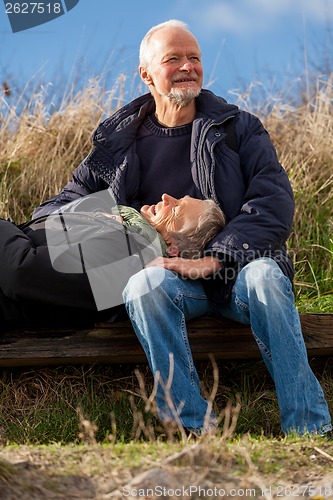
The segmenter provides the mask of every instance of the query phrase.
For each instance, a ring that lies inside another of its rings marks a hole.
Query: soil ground
[[[240,498],[298,498],[333,499],[333,444],[322,439],[269,440],[265,439],[255,439],[245,435],[242,439],[228,443],[215,437],[187,443],[146,443],[73,445],[29,446],[5,446],[0,448],[0,498],[4,500],[102,499],[115,498],[221,498],[225,497]]]

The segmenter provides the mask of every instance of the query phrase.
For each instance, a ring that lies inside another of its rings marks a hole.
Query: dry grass
[[[294,248],[298,249],[302,246],[304,237],[309,240],[325,228],[317,228],[324,222],[321,213],[326,213],[328,217],[327,224],[332,223],[333,191],[333,166],[332,162],[333,140],[333,74],[327,82],[318,82],[317,92],[313,101],[304,106],[281,113],[279,109],[274,109],[268,117],[266,123],[278,152],[281,161],[288,173],[298,202],[294,226],[293,241]],[[304,220],[306,220],[307,231],[304,235]]]
[[[333,141],[333,73],[326,79],[318,78],[313,97],[307,104],[295,107],[290,105],[286,99],[269,96],[261,101],[260,106],[254,109],[261,117],[274,142],[281,162],[288,173],[295,194],[296,208],[293,231],[289,241],[289,249],[294,261],[296,272],[296,288],[299,300],[303,297],[322,298],[325,310],[333,310],[333,257],[333,165],[332,161]],[[239,103],[251,111],[251,89],[247,94],[237,96]]]
[[[186,443],[187,437],[181,425],[163,425],[157,417],[154,395],[154,381],[146,364],[135,367],[130,365],[110,366],[75,366],[34,369],[3,369],[0,374],[0,444],[48,444],[54,442],[67,443],[107,443],[137,441],[156,442],[160,440],[171,442],[180,440]],[[203,362],[196,365],[202,384],[202,393],[212,404],[219,421],[219,435],[225,439],[252,431],[252,435],[281,437],[281,432],[276,394],[273,383],[262,361],[241,362],[222,361],[213,366]],[[311,360],[311,366],[321,383],[331,411],[333,402],[332,360]]]
[[[305,295],[307,291],[317,298],[333,293],[333,165],[332,161],[333,141],[333,74],[326,82],[318,81],[317,90],[313,101],[304,106],[287,112],[276,118],[275,110],[268,118],[267,124],[280,155],[281,161],[288,173],[294,190],[296,201],[296,210],[293,231],[289,242],[289,246],[293,252],[296,271],[296,282],[299,294],[303,291]],[[333,308],[332,295],[329,302],[331,311]],[[286,126],[281,127],[281,121],[286,122]]]
[[[12,216],[15,220],[27,217],[33,206],[58,192],[73,170],[91,149],[91,134],[102,118],[111,114],[123,104],[124,96],[124,77],[120,77],[111,91],[105,91],[98,79],[91,80],[83,90],[74,95],[70,93],[64,96],[61,106],[58,110],[51,112],[46,90],[42,88],[30,98],[29,102],[17,117],[17,103],[13,103],[9,108],[3,96],[2,110],[0,100],[0,138],[2,146],[0,153],[0,174],[3,188],[0,194],[2,216]],[[306,105],[295,108],[280,100],[264,102],[261,109],[256,106],[255,110],[263,119],[277,148],[281,162],[288,172],[296,194],[302,194],[302,205],[299,209],[299,214],[303,215],[306,202],[314,198],[318,203],[318,210],[325,205],[332,203],[332,190],[333,176],[332,161],[333,139],[333,75],[326,81],[318,80],[317,89],[312,101]],[[247,95],[238,96],[238,102],[246,107],[251,106],[250,88]],[[6,111],[6,115],[1,115],[1,111]],[[299,221],[296,217],[296,230]]]
[[[48,101],[47,89],[42,88],[31,97],[28,104],[16,115],[19,103],[8,104],[4,96],[0,102],[0,139],[2,147],[0,153],[0,216],[20,222],[31,216],[33,209],[42,201],[58,193],[70,177],[73,170],[91,149],[91,135],[97,124],[123,104],[125,80],[121,76],[110,91],[105,90],[98,79],[91,80],[82,91],[75,94],[71,92],[64,96],[60,108],[52,112],[52,107]],[[238,96],[238,104],[255,112],[262,118],[272,137],[282,163],[289,175],[295,193],[297,205],[293,232],[288,244],[294,259],[299,294],[311,295],[316,298],[332,293],[333,267],[333,223],[332,219],[333,207],[332,187],[333,183],[332,153],[333,149],[333,75],[324,81],[318,79],[317,87],[311,102],[294,108],[285,100],[267,96],[259,107],[251,104],[251,87],[245,95]]]
[[[194,444],[166,443],[145,444],[141,443],[131,443],[125,446],[119,444],[104,446],[94,444],[77,447],[52,445],[47,447],[8,447],[0,451],[0,478],[1,498],[8,500],[20,498],[24,500],[60,499],[100,499],[134,497],[153,498],[218,498],[223,496],[261,498],[290,498],[299,497],[332,498],[332,475],[333,445],[319,440],[289,439],[267,441],[252,438],[247,435],[232,444],[217,438],[203,439]]]
[[[2,370],[0,380],[0,444],[18,443],[22,444],[31,443],[42,444],[52,442],[83,442],[88,443],[126,441],[133,439],[155,442],[159,439],[187,441],[187,436],[172,403],[169,388],[165,386],[165,393],[175,416],[175,423],[168,422],[164,424],[158,419],[155,398],[156,388],[146,365],[142,365],[140,369],[127,366],[58,367],[51,369],[27,370]],[[217,364],[212,372],[202,375],[209,390],[203,389],[207,399],[219,415],[220,431],[224,439],[232,436],[235,432],[241,405],[236,388],[228,389],[228,395],[222,396]],[[218,393],[220,409],[215,400]]]
[[[132,390],[136,384],[133,373],[128,369],[125,377],[97,367],[92,372],[73,368],[68,370],[15,373],[4,371],[1,377],[0,432],[3,442],[45,443],[52,441],[70,442],[79,438],[79,424],[82,439],[100,442],[110,439],[152,438],[160,435],[153,412],[144,412],[149,401],[143,393],[143,384],[139,385],[131,405],[122,389]],[[314,99],[306,105],[294,108],[280,101],[273,101],[262,109],[255,110],[263,119],[277,148],[281,162],[287,170],[295,192],[297,204],[294,227],[289,244],[296,268],[296,290],[299,303],[305,311],[314,305],[320,310],[333,311],[333,243],[332,228],[333,198],[332,194],[333,176],[332,162],[333,140],[333,96],[332,75],[325,83],[319,80]],[[59,110],[52,112],[44,89],[34,94],[26,108],[17,115],[17,103],[0,106],[0,217],[11,217],[17,222],[21,222],[30,216],[34,207],[42,201],[56,194],[67,181],[73,170],[90,150],[92,132],[101,120],[123,104],[124,82],[121,77],[110,92],[106,91],[98,79],[92,81],[79,93],[66,95]],[[242,406],[235,431],[241,434],[250,428],[259,434],[262,429],[266,436],[278,433],[279,425],[274,388],[266,380],[257,363],[252,373],[241,365],[237,369],[243,373],[235,383],[235,372],[230,369],[229,377],[223,375],[214,398],[218,408],[226,408],[228,398],[235,401],[235,394],[242,393]],[[325,389],[329,402],[333,401],[330,372]],[[212,379],[207,387],[215,387]],[[99,428],[89,427],[88,421]]]
[[[218,433],[204,436],[194,441],[182,437],[182,428],[178,428],[178,439],[170,428],[154,423],[154,401],[150,375],[143,377],[143,372],[129,373],[124,366],[112,373],[109,367],[72,368],[2,373],[0,409],[2,421],[2,436],[5,446],[0,446],[0,497],[8,500],[17,499],[101,499],[143,496],[146,491],[145,498],[174,497],[208,498],[227,495],[237,498],[246,496],[266,498],[317,495],[322,498],[332,494],[332,477],[333,445],[324,438],[275,437],[265,438],[259,433],[265,418],[275,420],[278,413],[276,409],[270,415],[266,403],[271,397],[268,384],[258,390],[256,385],[266,377],[256,361],[255,365],[223,364],[224,375],[219,381],[217,365],[213,364],[213,373],[204,381],[210,396],[219,400],[221,427]],[[235,427],[243,417],[245,428],[258,426],[258,436],[242,431],[235,435]],[[237,389],[242,392],[242,405],[225,402],[228,394],[235,394]],[[129,438],[118,432],[130,415],[132,429]],[[68,432],[68,421],[72,421],[72,433],[64,443],[62,431]],[[260,414],[255,424],[248,407],[254,406]],[[103,411],[110,421],[100,434]],[[17,435],[8,440],[11,426],[16,427]],[[132,404],[123,399],[124,391],[132,396]],[[45,436],[40,440],[42,428]]]
[[[49,198],[59,192],[64,184],[68,182],[72,170],[80,163],[91,148],[91,134],[103,117],[110,114],[123,104],[123,91],[124,79],[120,78],[111,91],[104,90],[98,80],[93,80],[81,91],[74,95],[70,94],[64,97],[59,110],[49,113],[49,107],[47,93],[44,89],[33,95],[29,103],[17,117],[16,112],[16,105],[12,106],[6,116],[1,121],[0,141],[2,145],[0,156],[0,212],[3,217],[11,217],[17,222],[21,222],[31,215],[32,210],[42,201]]]

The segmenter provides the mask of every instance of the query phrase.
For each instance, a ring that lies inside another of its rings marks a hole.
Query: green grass
[[[3,444],[48,444],[55,442],[64,444],[84,442],[101,443],[129,442],[134,439],[139,441],[178,440],[182,436],[178,430],[162,426],[153,409],[146,412],[144,402],[140,395],[140,390],[133,366],[112,367],[98,365],[91,367],[56,367],[52,369],[41,369],[28,371],[3,369],[0,374],[0,439]],[[218,361],[219,383],[214,405],[215,412],[221,416],[220,428],[222,433],[226,419],[224,413],[231,402],[234,409],[240,399],[241,407],[237,415],[237,424],[234,432],[234,436],[242,436],[250,431],[252,436],[281,437],[278,407],[273,383],[262,360],[245,362]],[[311,360],[311,364],[323,387],[331,412],[333,409],[333,393],[332,360]],[[206,363],[200,362],[197,367],[205,388],[210,392],[213,385],[213,371]],[[145,374],[145,385],[148,395],[152,390],[152,379],[146,365],[140,365],[140,371]]]
[[[115,421],[119,424],[118,438],[129,440],[133,424],[131,409],[126,392],[122,391],[112,368],[100,366],[84,368],[58,368],[47,370],[28,371],[16,370],[3,370],[1,374],[0,391],[0,426],[3,442],[22,443],[36,443],[43,444],[53,442],[69,443],[73,441],[80,442],[80,423],[85,417],[98,426],[98,430],[93,437],[100,442],[107,440],[112,433]],[[134,376],[128,368],[128,379],[132,380]],[[122,387],[131,385],[122,378]]]
[[[46,446],[9,446],[0,451],[0,485],[3,498],[20,498],[24,500],[48,498],[118,498],[130,495],[143,497],[145,488],[158,492],[164,487],[165,494],[159,496],[174,498],[183,487],[185,497],[199,498],[211,498],[215,492],[215,497],[287,498],[302,497],[330,498],[332,494],[331,474],[333,445],[322,439],[310,439],[289,437],[281,439],[246,436],[230,440],[219,436],[193,443],[165,442],[158,441],[153,443],[133,442],[108,445],[77,445],[61,446],[57,444]]]

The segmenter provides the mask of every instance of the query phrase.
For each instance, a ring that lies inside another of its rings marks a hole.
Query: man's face
[[[157,93],[161,96],[165,96],[182,106],[193,100],[200,92],[202,86],[203,72],[201,61],[201,54],[199,46],[194,36],[190,33],[183,29],[175,27],[169,27],[160,30],[154,34],[151,40],[151,60],[148,68],[140,68],[140,73],[143,79],[150,87],[155,98]]]
[[[206,210],[207,206],[204,200],[200,200],[187,196],[177,199],[167,194],[162,194],[162,200],[155,205],[145,205],[141,208],[140,212],[148,221],[160,233],[167,243],[171,243],[169,239],[168,231],[178,232],[185,227],[195,227],[195,226],[200,215]]]

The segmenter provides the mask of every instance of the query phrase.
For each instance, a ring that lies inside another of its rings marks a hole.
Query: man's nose
[[[190,73],[193,69],[194,65],[193,67],[192,61],[191,63],[186,57],[182,62],[182,63],[179,69],[181,71],[185,71]]]
[[[170,195],[169,195],[165,193],[162,195],[162,199],[164,206],[166,206],[172,204],[174,204],[177,200]]]

